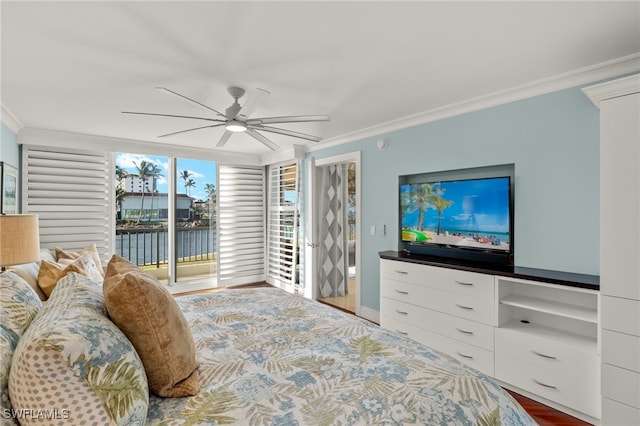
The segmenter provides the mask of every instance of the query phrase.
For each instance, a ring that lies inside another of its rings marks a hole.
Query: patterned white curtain
[[[320,216],[318,234],[319,239],[318,256],[319,265],[318,272],[318,297],[345,296],[348,292],[348,223],[347,219],[348,209],[348,181],[347,164],[337,164],[319,168],[319,180],[321,187],[319,205]]]

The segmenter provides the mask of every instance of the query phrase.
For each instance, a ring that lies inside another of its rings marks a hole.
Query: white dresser
[[[583,90],[600,111],[600,267],[602,302],[601,334],[602,338],[602,424],[608,426],[640,425],[640,92],[640,74],[589,87]]]
[[[494,369],[494,282],[493,276],[382,259],[381,264],[381,326],[388,329],[393,329],[426,345],[443,351],[493,377]]]
[[[405,259],[397,260],[383,253],[380,265],[381,288],[381,327],[406,335],[428,346],[446,353],[496,379],[508,388],[590,422],[597,423],[600,416],[600,364],[598,323],[599,292],[595,289],[570,286],[529,279],[470,271],[451,266]]]

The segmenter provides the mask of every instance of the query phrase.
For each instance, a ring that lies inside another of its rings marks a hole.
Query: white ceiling
[[[329,114],[331,122],[282,125],[278,126],[323,137],[320,144],[384,123],[640,52],[640,2],[591,1],[587,2],[396,2],[325,2],[229,2],[207,1],[19,2],[1,1],[2,32],[1,103],[23,126],[213,149],[223,129],[207,129],[158,140],[158,135],[201,125],[199,121],[120,114],[123,110],[206,116],[209,111],[153,89],[161,85],[222,111],[233,102],[226,89],[235,84],[250,92],[257,87],[272,92],[251,117],[318,114]],[[261,154],[268,149],[244,134],[231,137],[224,150]],[[265,134],[282,147],[313,143],[285,136]]]

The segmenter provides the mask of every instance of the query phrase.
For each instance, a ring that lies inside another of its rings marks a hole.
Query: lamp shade
[[[31,214],[17,214],[13,215],[0,215],[0,267],[16,265],[33,262],[39,260],[39,235],[38,216]]]

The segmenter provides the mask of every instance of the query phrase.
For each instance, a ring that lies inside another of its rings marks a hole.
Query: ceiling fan
[[[324,115],[281,116],[277,117],[248,118],[266,98],[271,93],[262,89],[256,89],[242,106],[237,102],[245,93],[244,89],[237,87],[229,87],[228,91],[234,100],[233,104],[222,113],[202,103],[164,87],[155,87],[160,91],[176,96],[205,108],[215,113],[215,117],[203,117],[143,112],[123,111],[124,114],[132,114],[204,120],[210,123],[206,125],[161,135],[158,137],[167,137],[179,134],[203,129],[224,126],[225,131],[217,143],[216,147],[223,147],[229,139],[233,133],[246,133],[271,149],[276,150],[279,146],[259,132],[270,132],[317,142],[322,138],[281,128],[269,126],[271,124],[328,121],[329,117]]]

